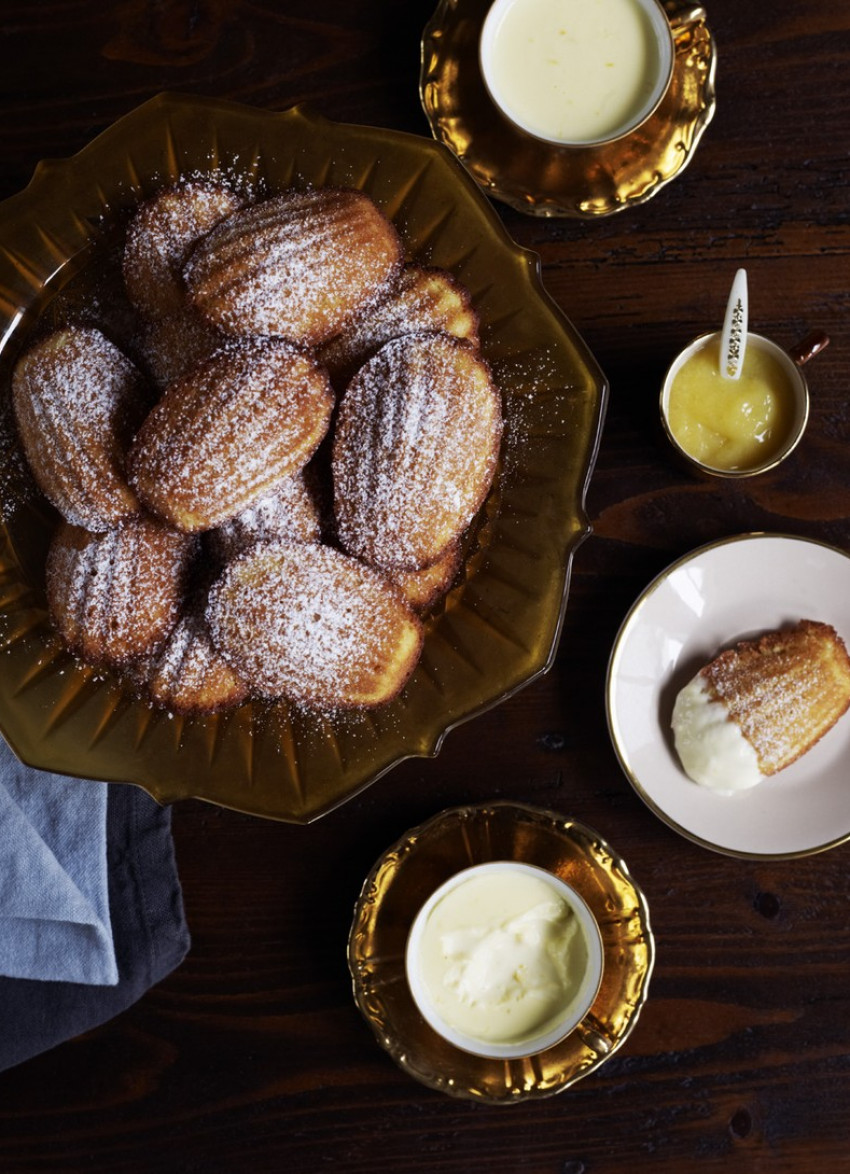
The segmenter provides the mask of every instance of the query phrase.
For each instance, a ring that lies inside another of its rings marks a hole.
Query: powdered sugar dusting
[[[68,521],[99,531],[139,510],[138,501],[126,481],[124,466],[127,447],[146,410],[146,387],[137,369],[100,331],[90,328],[70,327],[53,334],[29,351],[17,364],[12,383],[14,408],[22,441],[31,469],[41,489]]]
[[[333,454],[334,499],[341,543],[347,550],[377,565],[396,569],[413,569],[433,563],[451,543],[456,541],[480,506],[492,482],[499,450],[502,423],[500,401],[486,366],[470,348],[442,334],[418,334],[394,340],[381,349],[353,379],[339,407]]]
[[[147,687],[154,702],[180,713],[208,713],[240,704],[248,694],[247,686],[214,647],[201,608],[190,608],[182,617],[148,670]]]
[[[314,346],[337,333],[347,321],[373,301],[401,268],[402,246],[395,230],[366,195],[346,189],[319,189],[282,194],[237,214],[215,229],[200,243],[185,267],[184,276],[191,298],[201,312],[229,334],[253,333],[276,336]]]
[[[227,188],[207,182],[186,182],[164,190],[142,205],[128,227],[124,255],[124,275],[127,291],[135,307],[150,318],[157,318],[180,311],[185,297],[182,269],[194,245],[218,223],[241,207],[243,200]]]
[[[378,573],[333,549],[317,545],[277,543],[260,545],[230,565],[212,591],[207,616],[214,643],[255,688],[270,696],[283,695],[302,702],[327,707],[377,704],[396,694],[413,669],[421,648],[421,625]]]
[[[48,604],[53,622],[71,648],[93,662],[121,663],[146,653],[165,638],[178,617],[191,559],[195,550],[194,540],[149,520],[130,520],[100,535],[67,524],[59,528],[49,552],[46,574]]]
[[[7,523],[19,509],[36,498],[38,491],[23,452],[14,422],[10,401],[6,401],[0,405],[0,524]]]
[[[440,331],[478,345],[478,316],[472,305],[468,291],[445,270],[408,265],[386,295],[356,319],[336,338],[320,349],[319,357],[328,367],[335,381],[349,378],[382,345],[401,336],[424,331]]]
[[[295,475],[284,479],[270,492],[261,497],[231,520],[209,533],[208,537],[213,553],[224,562],[233,559],[257,542],[281,541],[318,542],[321,536],[320,516],[315,494],[302,469]]]
[[[135,342],[145,366],[156,386],[162,391],[208,358],[225,343],[224,337],[189,305],[177,312],[143,324],[137,333]]]
[[[149,507],[178,527],[190,531],[208,530],[234,516],[307,462],[327,430],[334,399],[326,374],[311,358],[281,341],[237,339],[171,386],[149,416],[132,446],[128,461],[131,482]]]

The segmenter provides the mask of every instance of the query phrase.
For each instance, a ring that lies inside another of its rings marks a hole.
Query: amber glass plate
[[[646,1000],[654,959],[654,943],[646,901],[623,861],[594,830],[556,813],[522,805],[496,803],[447,810],[406,834],[380,858],[365,881],[354,915],[349,941],[349,963],[356,1001],[378,1040],[402,1069],[428,1086],[456,1097],[507,1104],[557,1094],[598,1068],[628,1037]],[[517,860],[548,869],[577,890],[598,920],[603,940],[603,979],[596,999],[584,1023],[557,1045],[536,1056],[518,1060],[492,1060],[465,1053],[447,1043],[427,1025],[416,1008],[405,977],[404,957],[407,935],[417,910],[442,882],[465,867],[493,860]]]
[[[43,584],[44,555],[56,515],[36,496],[13,510],[14,449],[0,443],[0,488],[6,519],[0,531],[0,729],[24,762],[81,777],[134,782],[163,802],[191,796],[264,816],[304,823],[335,806],[406,757],[435,755],[447,730],[508,697],[550,667],[565,609],[572,553],[588,531],[583,502],[598,443],[608,385],[585,345],[542,288],[537,257],[513,244],[489,204],[449,152],[429,139],[373,128],[334,124],[301,109],[274,114],[198,98],[162,94],[128,115],[70,160],[40,163],[29,188],[0,206],[0,404],[8,405],[11,367],[36,326],[75,318],[108,319],[112,333],[121,334],[121,283],[115,278],[122,226],[139,201],[180,176],[220,172],[254,191],[273,192],[290,185],[349,185],[367,190],[400,228],[409,258],[448,268],[469,288],[481,318],[483,350],[503,391],[507,429],[500,475],[468,538],[462,579],[428,621],[424,655],[404,694],[386,707],[341,718],[294,710],[285,703],[247,704],[233,713],[189,720],[153,709],[110,675],[79,665],[65,652],[48,627]]]
[[[590,219],[606,216],[645,202],[684,170],[715,110],[716,50],[702,7],[673,1],[665,4],[673,29],[676,49],[671,86],[655,113],[635,132],[605,146],[582,148],[555,147],[525,133],[505,118],[489,97],[479,66],[478,44],[482,23],[493,0],[441,0],[423,35],[421,50],[420,97],[435,138],[449,146],[488,194],[523,212],[541,217],[570,217]]]

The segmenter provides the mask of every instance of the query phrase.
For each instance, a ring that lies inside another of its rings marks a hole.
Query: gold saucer
[[[702,8],[675,2],[664,3],[673,27],[676,50],[672,85],[655,113],[633,133],[602,147],[568,148],[551,145],[524,133],[507,120],[489,98],[481,73],[478,57],[479,33],[492,0],[441,0],[423,34],[421,48],[420,97],[434,137],[452,150],[487,193],[520,211],[535,216],[595,219],[644,203],[681,172],[688,163],[715,110],[716,48]]]
[[[426,1086],[456,1097],[501,1104],[555,1095],[598,1068],[628,1037],[646,1000],[654,959],[654,944],[646,901],[621,858],[592,829],[556,813],[509,802],[449,809],[407,833],[378,860],[364,883],[355,911],[349,938],[348,957],[356,1001],[379,1042],[403,1070]],[[603,940],[603,979],[587,1020],[560,1043],[536,1056],[508,1061],[483,1058],[455,1049],[427,1025],[415,1005],[405,977],[405,945],[413,918],[428,896],[446,879],[464,867],[492,860],[516,860],[544,867],[568,883],[584,898],[599,924]]]

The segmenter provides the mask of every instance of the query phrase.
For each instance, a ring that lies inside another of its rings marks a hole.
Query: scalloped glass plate
[[[405,835],[379,858],[364,883],[351,926],[348,955],[355,1000],[378,1040],[402,1069],[427,1086],[457,1097],[503,1104],[556,1095],[597,1069],[626,1041],[646,1000],[655,951],[647,903],[624,862],[593,829],[557,813],[524,805],[497,803],[448,809]],[[603,941],[603,976],[599,991],[584,1023],[557,1045],[533,1057],[505,1061],[473,1056],[450,1045],[424,1021],[414,1002],[405,977],[405,948],[409,929],[419,908],[441,883],[465,867],[493,860],[515,860],[537,865],[559,876],[584,898],[599,923]]]
[[[607,145],[579,148],[553,146],[530,136],[509,122],[494,104],[484,84],[478,58],[479,34],[492,0],[441,0],[423,33],[421,49],[420,97],[434,137],[453,151],[487,193],[519,211],[535,216],[595,219],[644,203],[680,174],[690,160],[715,111],[716,50],[702,7],[671,0],[665,4],[674,32],[676,50],[672,85],[654,114],[633,133]]]
[[[262,192],[308,184],[347,185],[367,190],[398,226],[411,259],[449,268],[470,290],[481,318],[483,350],[503,391],[507,426],[502,468],[470,535],[462,579],[428,619],[424,655],[404,694],[386,707],[335,719],[277,704],[250,703],[229,714],[186,720],[151,708],[109,675],[81,666],[64,651],[47,623],[43,583],[44,556],[55,517],[39,497],[12,511],[15,451],[0,442],[0,489],[6,520],[0,531],[0,729],[21,758],[32,765],[72,775],[140,784],[162,803],[190,796],[263,816],[304,823],[331,809],[408,756],[434,756],[448,729],[498,703],[550,667],[560,635],[574,550],[589,530],[583,500],[597,450],[608,384],[585,345],[542,288],[537,257],[512,243],[490,205],[449,152],[429,139],[381,129],[332,123],[299,108],[275,114],[217,101],[164,94],[128,114],[72,159],[40,163],[29,188],[0,206],[0,399],[8,412],[10,372],[36,321],[92,316],[121,334],[121,292],[117,274],[122,225],[139,201],[182,175],[221,173]]]

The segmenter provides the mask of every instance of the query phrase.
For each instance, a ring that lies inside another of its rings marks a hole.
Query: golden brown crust
[[[409,265],[403,270],[398,280],[385,296],[350,323],[343,332],[320,349],[317,356],[328,368],[335,385],[345,385],[360,366],[387,342],[407,334],[439,331],[461,339],[474,346],[478,345],[479,318],[467,289],[444,269]]]
[[[311,470],[303,469],[294,475],[286,478],[232,519],[207,534],[208,547],[221,564],[230,561],[242,554],[258,541],[319,542],[321,537],[321,522],[314,479],[307,475]]]
[[[471,347],[443,334],[414,334],[389,342],[356,374],[339,406],[333,445],[334,508],[339,539],[346,551],[387,570],[411,570],[432,564],[459,538],[487,495],[495,473],[500,447],[502,425],[501,400],[488,368]]]
[[[130,300],[140,312],[152,320],[179,312],[185,303],[185,288],[181,272],[192,249],[200,239],[221,221],[242,206],[243,200],[231,190],[219,185],[203,182],[191,182],[163,189],[139,207],[127,230],[123,262],[124,283]]]
[[[170,386],[146,420],[134,442],[128,458],[129,479],[148,508],[177,527],[190,532],[208,530],[232,518],[305,464],[328,429],[334,396],[325,372],[310,356],[279,340],[236,340]]]
[[[203,615],[203,609],[191,607],[184,614],[147,668],[147,690],[153,702],[173,712],[189,716],[213,713],[240,705],[248,695],[247,685],[217,651],[212,642]]]
[[[51,544],[46,569],[47,601],[52,622],[69,647],[92,663],[122,664],[153,651],[168,635],[178,618],[189,568],[196,547],[194,540],[150,518],[131,519],[104,533],[96,534],[66,523],[60,526]]]
[[[399,591],[409,606],[421,615],[430,608],[450,589],[457,575],[461,561],[461,543],[454,543],[430,566],[408,571],[387,572],[387,577]]]
[[[99,532],[140,511],[139,502],[125,475],[125,458],[130,442],[146,411],[149,392],[139,370],[97,329],[69,326],[40,341],[17,362],[12,381],[14,411],[22,445],[39,487],[67,521]]]
[[[268,696],[284,696],[301,703],[327,709],[376,706],[393,698],[401,689],[417,664],[423,637],[420,623],[381,575],[337,550],[317,544],[260,544],[228,566],[211,591],[207,618],[215,645],[253,689]]]
[[[850,706],[850,660],[844,642],[831,625],[803,619],[790,628],[768,632],[757,639],[739,642],[734,648],[724,651],[700,671],[714,700],[720,700],[755,750],[762,775],[772,775],[797,760],[829,731]]]
[[[175,313],[142,323],[134,341],[139,360],[160,393],[172,383],[212,356],[227,340],[190,305]]]
[[[365,193],[347,189],[323,188],[301,192],[291,191],[240,211],[211,232],[196,248],[185,267],[184,275],[190,298],[204,316],[231,335],[257,334],[283,338],[312,347],[332,337],[381,293],[399,271],[403,260],[401,243],[396,230]]]

